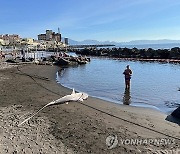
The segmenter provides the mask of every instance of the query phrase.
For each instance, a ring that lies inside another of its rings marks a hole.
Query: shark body
[[[53,105],[56,104],[63,104],[63,103],[75,101],[75,102],[78,101],[84,102],[82,101],[88,98],[88,94],[86,93],[81,92],[79,93],[75,93],[74,88],[71,95],[67,95],[61,98],[51,102],[46,105],[47,106]]]
[[[49,103],[44,106],[31,116],[30,117],[26,119],[17,126],[20,126],[21,125],[32,118],[33,117],[46,107],[53,105],[62,104],[70,102],[74,102],[72,101],[77,102],[77,101],[84,102],[82,101],[88,98],[88,94],[83,92],[77,93],[75,93],[74,88],[71,95],[67,95],[61,98],[56,100]]]

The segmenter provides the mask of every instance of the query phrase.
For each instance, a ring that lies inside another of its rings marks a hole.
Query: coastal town
[[[63,38],[58,27],[58,32],[56,33],[51,30],[45,30],[47,31],[43,34],[38,34],[38,38],[37,40],[33,38],[22,38],[17,34],[0,34],[0,51],[6,51],[17,50],[15,51],[22,50],[31,51],[35,50],[48,51],[53,50],[57,50],[55,51],[66,48],[68,44],[68,38]]]
[[[39,34],[38,36],[38,40],[37,40],[30,38],[20,38],[20,36],[15,34],[11,35],[6,34],[4,35],[0,35],[0,46],[0,52],[1,68],[4,64],[8,65],[10,63],[11,65],[15,63],[16,64],[22,62],[32,62],[36,64],[45,65],[56,65],[60,66],[77,65],[85,64],[89,62],[90,62],[90,58],[79,56],[74,57],[67,54],[68,40],[69,39],[65,37],[63,41],[62,39],[59,28],[58,29],[58,33],[56,33],[51,30],[46,30],[46,34]],[[7,63],[2,63],[2,62],[6,62]]]

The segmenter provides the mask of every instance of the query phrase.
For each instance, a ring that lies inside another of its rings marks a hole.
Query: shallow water
[[[129,61],[115,60],[103,58],[91,58],[91,62],[85,65],[74,67],[67,68],[57,73],[57,81],[63,85],[70,88],[75,88],[75,90],[86,92],[90,95],[93,96],[116,103],[130,105],[134,106],[149,107],[157,109],[166,113],[173,111],[180,103],[180,91],[178,91],[180,84],[180,64],[174,64],[164,63],[166,64],[154,62],[153,63],[147,62]],[[125,90],[123,71],[128,63],[133,71],[130,90]]]

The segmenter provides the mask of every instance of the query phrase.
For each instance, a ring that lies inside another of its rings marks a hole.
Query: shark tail
[[[20,126],[26,122],[27,121],[34,117],[36,115],[42,110],[46,107],[49,106],[50,103],[48,103],[48,104],[44,106],[31,116],[30,117],[26,119],[17,126]]]

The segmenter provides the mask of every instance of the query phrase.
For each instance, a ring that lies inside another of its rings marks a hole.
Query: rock
[[[176,118],[180,119],[180,106],[170,114],[172,115],[172,116]]]
[[[16,63],[14,59],[7,59],[6,62],[11,63]]]

